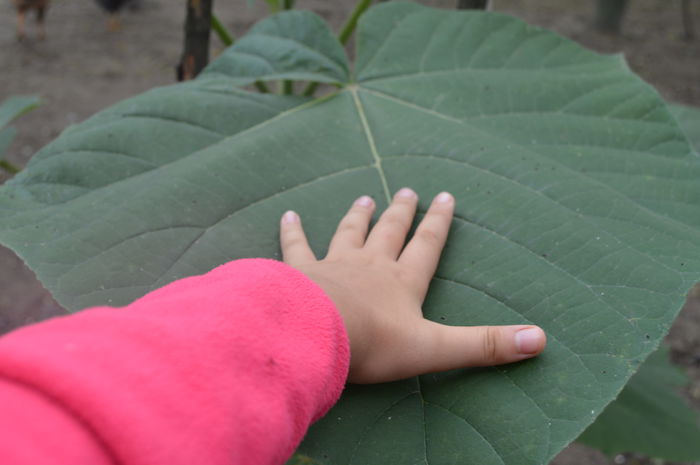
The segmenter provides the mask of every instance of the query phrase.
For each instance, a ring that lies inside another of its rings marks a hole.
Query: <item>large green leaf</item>
[[[121,305],[169,281],[206,270],[233,258],[256,256],[278,257],[278,216],[291,206],[301,212],[312,246],[321,256],[344,209],[360,194],[374,195],[381,209],[392,192],[408,184],[420,193],[422,212],[433,195],[446,188],[458,199],[450,240],[423,310],[428,318],[450,325],[536,322],[550,335],[548,348],[539,358],[510,366],[442,373],[380,386],[350,386],[337,406],[311,430],[299,453],[323,464],[450,463],[544,464],[580,433],[617,394],[645,357],[656,347],[683,303],[685,293],[700,276],[700,210],[699,161],[656,92],[631,73],[620,58],[600,56],[554,34],[495,13],[434,10],[395,1],[371,9],[359,24],[355,75],[338,91],[317,100],[254,94],[233,87],[255,79],[234,47],[211,66],[197,81],[156,90],[118,104],[65,133],[35,156],[29,167],[0,190],[0,238],[22,256],[61,303],[72,309],[103,303]],[[318,20],[284,13],[259,25],[268,32],[250,40],[247,50],[277,60],[261,78],[276,79],[324,74],[326,82],[336,82],[345,66],[321,68],[318,61],[336,49],[329,32],[322,43],[289,41],[283,58],[264,54],[268,35],[283,35],[291,22],[299,29],[318,30]]]
[[[689,383],[683,371],[671,364],[668,358],[668,348],[662,347],[651,355],[641,366],[622,391],[616,400],[609,404],[598,418],[583,432],[578,441],[599,449],[610,456],[623,452],[637,452],[649,456],[669,460],[700,461],[700,426],[698,422],[699,413],[688,408],[676,389]],[[669,104],[668,108],[677,119],[696,151],[700,151],[700,109],[674,104]]]
[[[698,413],[689,408],[675,389],[688,384],[688,379],[682,371],[669,362],[667,348],[662,347],[648,358],[625,387],[618,398],[606,407],[604,411],[596,420],[578,439],[582,443],[598,448],[608,455],[612,455],[623,452],[636,452],[663,459],[681,461],[700,461],[700,426],[698,422]]]

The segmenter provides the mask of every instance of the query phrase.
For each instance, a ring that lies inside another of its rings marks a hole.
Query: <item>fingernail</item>
[[[412,189],[405,187],[401,189],[396,193],[397,198],[398,197],[407,198],[415,198],[417,195]]]
[[[281,221],[285,224],[290,224],[298,222],[299,217],[298,216],[294,211],[287,211],[283,216]]]
[[[435,201],[438,203],[447,203],[452,202],[453,198],[451,194],[447,192],[443,192],[436,196]]]
[[[515,342],[517,350],[521,354],[534,354],[538,352],[543,345],[545,336],[543,331],[539,328],[535,327],[529,327],[518,331],[515,335]]]
[[[372,206],[373,202],[372,198],[366,195],[358,198],[354,203],[355,206],[368,207]]]

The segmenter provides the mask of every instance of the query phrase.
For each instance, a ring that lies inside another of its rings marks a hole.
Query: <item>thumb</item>
[[[433,340],[430,344],[432,356],[426,361],[425,372],[443,371],[458,368],[487,366],[511,363],[534,357],[544,350],[546,343],[546,336],[543,330],[536,326],[526,325],[461,327],[448,326],[430,322],[432,327],[428,337]]]

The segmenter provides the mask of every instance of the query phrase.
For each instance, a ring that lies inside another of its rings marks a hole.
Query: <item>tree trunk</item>
[[[457,9],[482,9],[482,10],[487,8],[490,0],[458,0],[457,5]]]
[[[185,26],[185,32],[184,47],[182,57],[177,69],[177,76],[178,81],[194,79],[208,63],[209,55],[209,45],[212,15],[213,0],[187,0],[187,12]]]
[[[597,3],[595,25],[598,30],[604,32],[614,34],[620,34],[621,26],[628,0],[598,0]]]
[[[682,0],[681,9],[682,18],[684,30],[684,39],[689,40],[693,40],[695,36],[694,26],[692,18],[692,14],[690,0]]]

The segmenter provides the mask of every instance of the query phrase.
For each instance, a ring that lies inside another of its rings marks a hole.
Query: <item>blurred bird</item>
[[[25,38],[25,17],[27,11],[32,9],[36,10],[36,16],[39,27],[39,38],[43,40],[46,36],[46,33],[44,23],[45,12],[51,0],[13,0],[17,11],[17,39],[21,41]]]
[[[110,18],[108,22],[108,29],[111,31],[116,31],[121,29],[121,23],[119,15],[119,11],[128,4],[132,6],[138,6],[139,2],[138,0],[95,0],[97,4],[110,14]]]

